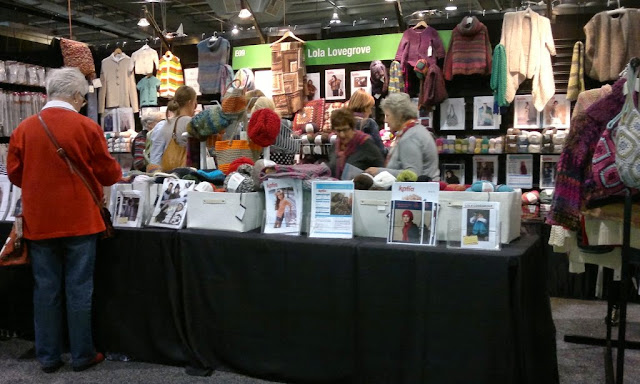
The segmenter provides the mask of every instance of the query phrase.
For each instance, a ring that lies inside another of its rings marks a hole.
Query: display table
[[[136,359],[201,368],[215,368],[221,363],[246,374],[287,382],[417,383],[558,383],[554,328],[546,286],[546,261],[541,254],[539,236],[528,236],[515,241],[500,252],[448,250],[443,245],[435,248],[386,244],[378,239],[328,240],[258,234],[195,230],[172,231],[151,229],[119,230],[117,237],[99,244],[95,289],[96,341],[101,350],[124,353]]]

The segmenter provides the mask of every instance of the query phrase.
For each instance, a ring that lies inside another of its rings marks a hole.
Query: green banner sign
[[[348,63],[369,62],[375,60],[393,60],[402,37],[400,33],[394,34],[379,35],[362,37],[309,41],[304,45],[306,66],[311,66],[344,64]],[[260,45],[244,46],[233,48],[232,66],[234,70],[245,68],[258,69],[271,68],[271,51],[269,43]],[[448,47],[451,36],[451,31],[438,31],[445,47]]]

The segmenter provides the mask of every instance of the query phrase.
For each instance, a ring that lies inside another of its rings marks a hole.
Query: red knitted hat
[[[406,216],[410,217],[410,218],[412,221],[414,217],[412,212],[409,210],[405,210],[402,214],[402,216]]]
[[[239,167],[243,164],[248,164],[253,166],[255,162],[251,159],[247,157],[241,157],[236,159],[230,163],[229,168],[227,174],[231,174],[232,172],[236,172]]]
[[[249,121],[247,133],[252,142],[262,147],[267,147],[274,144],[280,131],[280,118],[274,111],[266,108],[253,112]]]

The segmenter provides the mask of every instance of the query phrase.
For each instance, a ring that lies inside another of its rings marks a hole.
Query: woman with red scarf
[[[342,108],[333,111],[331,115],[331,125],[337,137],[330,155],[330,161],[329,166],[334,177],[341,179],[346,164],[348,163],[362,170],[372,167],[381,167],[384,163],[384,159],[381,152],[368,134],[355,129],[356,122],[353,113],[349,109]]]
[[[402,241],[412,243],[420,243],[420,231],[417,225],[413,221],[414,217],[412,211],[408,210],[404,210],[402,214],[402,218],[404,225],[402,231]]]

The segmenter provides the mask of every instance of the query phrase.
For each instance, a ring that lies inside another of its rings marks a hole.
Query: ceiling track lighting
[[[140,27],[146,27],[150,26],[150,24],[146,17],[146,9],[144,5],[142,8],[142,16],[139,20],[137,24]]]
[[[251,17],[252,15],[250,11],[246,8],[244,8],[239,12],[238,17],[245,19]]]
[[[334,11],[334,12],[330,21],[330,24],[340,24],[341,22],[341,20],[339,18],[338,13]]]

